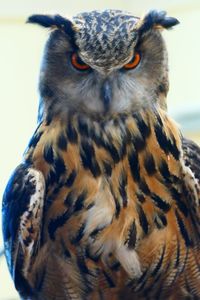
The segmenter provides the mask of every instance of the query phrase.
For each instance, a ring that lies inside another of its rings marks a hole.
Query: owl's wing
[[[192,172],[187,172],[185,177],[186,193],[189,195],[190,203],[192,203],[191,211],[193,215],[193,220],[195,220],[196,230],[198,234],[199,240],[200,238],[200,147],[192,141],[185,138],[184,137],[182,141],[183,151],[183,155],[185,166]]]
[[[29,167],[24,164],[21,164],[16,168],[7,185],[3,198],[2,214],[3,220],[3,232],[5,252],[10,272],[15,283],[16,288],[20,293],[21,295],[26,294],[26,290],[32,290],[25,279],[28,269],[33,261],[38,249],[40,241],[41,226],[42,222],[41,221],[43,209],[45,186],[44,178],[41,172]]]
[[[200,148],[197,144],[190,140],[185,138],[184,137],[182,141],[184,156],[185,164],[190,168],[194,175],[194,176],[199,182],[200,184]]]

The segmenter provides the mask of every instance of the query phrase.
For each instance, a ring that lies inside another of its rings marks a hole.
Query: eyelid
[[[90,69],[90,66],[84,63],[75,51],[73,54],[72,52],[71,59],[71,63],[74,68],[80,71],[85,71]]]
[[[132,59],[126,64],[125,64],[123,68],[127,70],[134,69],[138,66],[141,60],[141,54],[139,52],[135,52],[135,53]]]

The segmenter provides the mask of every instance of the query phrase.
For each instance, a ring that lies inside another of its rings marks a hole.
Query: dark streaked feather
[[[55,26],[59,28],[60,29],[64,30],[65,33],[72,39],[74,39],[74,35],[73,24],[70,20],[62,17],[63,16],[57,15],[44,15],[36,14],[31,16],[30,16],[27,21],[27,23],[39,24],[40,25],[47,28]]]
[[[43,204],[44,186],[42,174],[37,171],[32,169],[25,164],[21,164],[16,168],[7,185],[3,198],[2,211],[3,231],[5,254],[8,264],[9,269],[14,281],[16,289],[18,290],[21,296],[30,295],[32,294],[32,290],[24,275],[24,270],[29,268],[28,264],[37,251],[40,237],[40,228]]]
[[[171,17],[167,17],[165,11],[160,11],[152,10],[145,16],[139,28],[139,34],[141,35],[153,28],[160,27],[164,27],[162,28],[168,29],[180,23],[179,22],[176,18]]]
[[[184,158],[186,166],[188,166],[194,174],[195,178],[200,182],[200,147],[194,142],[188,139],[184,138],[183,137],[182,142],[184,154]]]

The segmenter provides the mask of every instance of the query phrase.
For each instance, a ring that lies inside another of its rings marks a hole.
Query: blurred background
[[[1,108],[0,121],[1,141],[0,194],[1,196],[7,181],[14,168],[20,163],[23,152],[36,126],[38,95],[37,89],[39,68],[44,44],[48,36],[48,31],[38,26],[24,24],[28,16],[35,13],[58,13],[69,16],[81,11],[97,9],[113,8],[127,10],[138,16],[153,8],[167,10],[168,14],[179,19],[180,25],[172,30],[163,33],[167,42],[169,54],[170,82],[170,91],[168,97],[168,103],[169,111],[179,124],[184,134],[200,144],[200,39],[199,35],[200,29],[200,0],[142,0],[138,1],[102,0],[76,0],[72,1],[62,0],[53,1],[49,0],[0,0],[0,58]],[[3,255],[0,259],[0,300],[6,300],[19,299],[10,278]],[[0,233],[0,246],[2,249],[2,237]]]

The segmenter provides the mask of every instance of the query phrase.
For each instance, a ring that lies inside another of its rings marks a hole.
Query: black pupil
[[[127,63],[129,64],[133,63],[135,59],[135,54],[130,61]]]
[[[77,55],[77,63],[81,65],[86,65],[81,58]]]

